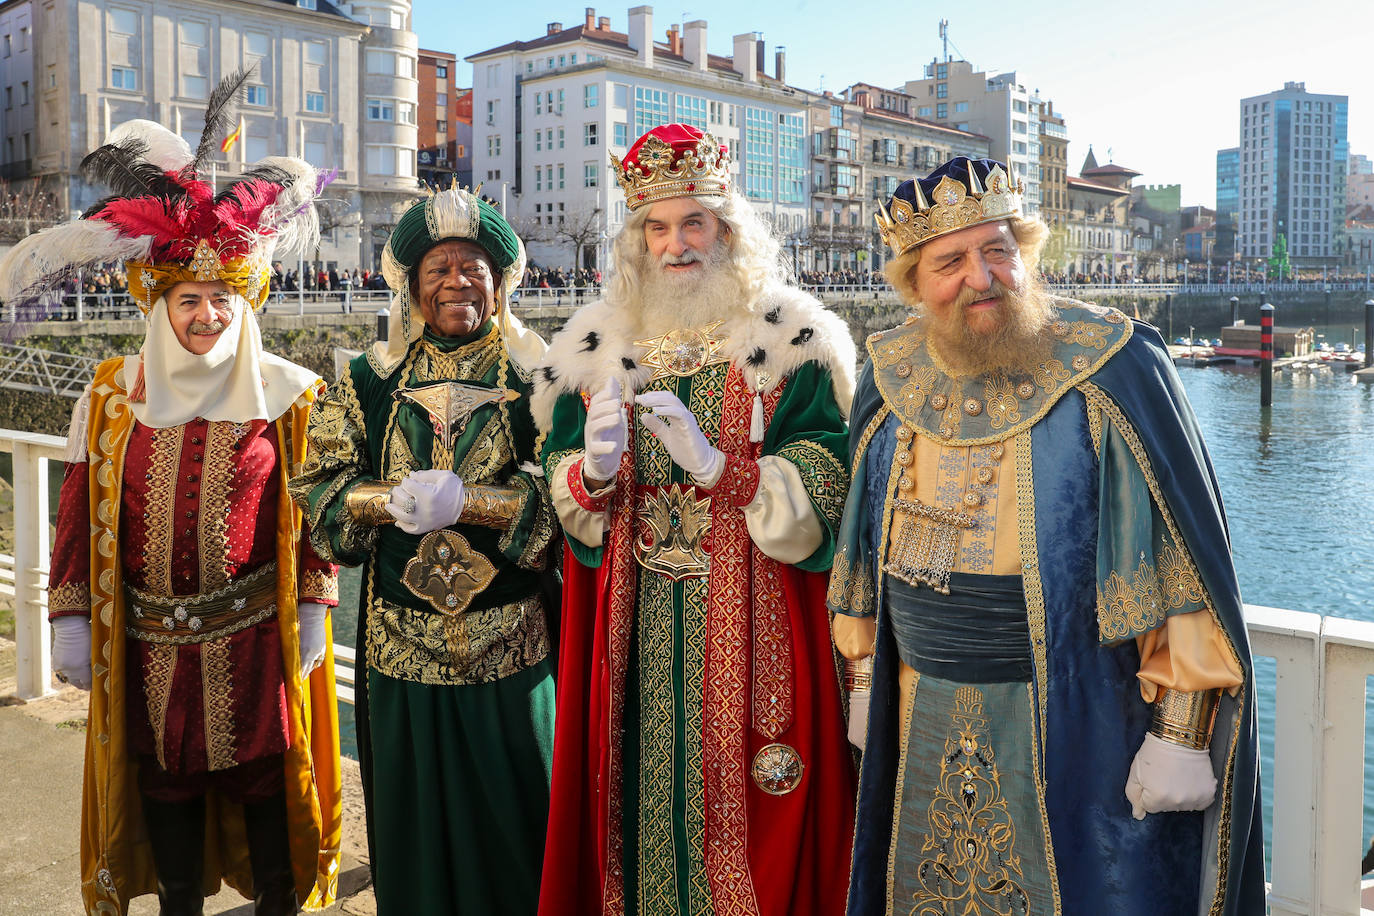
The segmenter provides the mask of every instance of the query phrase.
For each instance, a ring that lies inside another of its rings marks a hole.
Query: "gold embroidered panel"
[[[235,765],[235,746],[232,709],[233,667],[228,638],[203,643],[200,647],[203,711],[207,760],[207,768],[212,771],[226,769]]]
[[[147,486],[145,538],[143,555],[144,577],[148,591],[159,594],[172,594],[172,566],[175,516],[175,496],[183,438],[182,426],[154,430],[151,443],[151,461]]]
[[[315,599],[326,602],[339,600],[339,589],[338,576],[321,570],[308,569],[303,572],[300,593],[301,599]]]
[[[289,480],[288,489],[293,499],[304,508],[310,524],[311,543],[319,557],[332,561],[336,559],[328,534],[325,516],[339,495],[361,478],[370,479],[373,475],[367,448],[365,418],[349,371],[345,371],[314,404],[309,415],[306,456],[299,471]],[[339,543],[344,552],[354,553],[369,550],[377,537],[376,527],[358,523],[346,511],[338,513]],[[319,495],[311,495],[322,485]]]
[[[1114,644],[1131,637],[1142,635],[1162,625],[1170,614],[1205,609],[1205,590],[1195,568],[1166,534],[1164,548],[1153,557],[1153,563],[1143,558],[1129,579],[1116,570],[1112,570],[1097,592],[1099,639],[1103,644]]]
[[[249,431],[249,425],[214,420],[207,425],[202,470],[203,482],[199,515],[197,521],[199,545],[200,590],[210,591],[223,587],[228,581],[229,528],[228,523],[229,493],[237,468],[233,460],[236,445]]]
[[[836,553],[832,570],[826,604],[833,609],[843,609],[846,613],[856,616],[870,616],[876,612],[875,587],[872,571],[859,557],[851,558],[847,545],[842,545]]]
[[[1058,316],[1051,326],[1052,356],[1025,376],[964,377],[953,374],[930,348],[921,321],[908,322],[889,331],[869,336],[867,345],[873,364],[875,383],[888,406],[921,435],[958,446],[991,443],[1027,429],[1044,416],[1059,398],[1077,383],[1089,377],[1128,341],[1133,327],[1120,311],[1057,298]]]
[[[50,614],[78,611],[89,616],[91,609],[91,596],[88,582],[72,582],[48,587],[48,608]]]
[[[778,449],[778,456],[791,462],[797,467],[807,492],[827,525],[833,531],[838,530],[849,485],[849,471],[827,448],[807,440],[798,440]]]
[[[521,672],[546,658],[550,647],[545,610],[538,595],[511,604],[464,613],[453,617],[402,607],[374,597],[367,617],[367,659],[369,666],[395,679],[434,685],[457,685],[487,683]],[[460,655],[452,650],[460,646]]]

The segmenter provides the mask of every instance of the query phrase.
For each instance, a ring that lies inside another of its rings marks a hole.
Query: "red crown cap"
[[[729,191],[729,149],[710,134],[689,125],[674,123],[655,127],[641,137],[631,146],[623,160],[611,154],[617,180],[627,195],[627,206],[631,210],[655,201],[678,196],[725,196]]]

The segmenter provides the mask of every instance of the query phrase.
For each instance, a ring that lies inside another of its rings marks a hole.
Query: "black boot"
[[[244,816],[254,888],[254,916],[291,916],[299,911],[294,878],[291,863],[284,792],[263,801],[244,805]]]
[[[152,849],[157,878],[160,916],[202,916],[205,815],[204,796],[185,802],[169,803],[155,801],[144,796],[142,800],[144,818]]]

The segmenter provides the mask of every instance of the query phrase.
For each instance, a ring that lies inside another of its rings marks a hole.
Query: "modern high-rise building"
[[[610,19],[587,7],[584,22],[569,28],[552,21],[543,36],[504,44],[466,57],[473,65],[474,104],[473,181],[483,183],[483,194],[502,200],[526,242],[532,262],[549,266],[607,268],[609,244],[627,215],[623,194],[615,181],[608,150],[623,156],[631,143],[655,125],[680,121],[710,132],[730,148],[735,185],[785,239],[805,227],[808,213],[808,100],[781,80],[782,55],[777,56],[773,75],[766,73],[763,42],[757,32],[733,35],[731,57],[709,54],[705,20],[674,24],[655,38],[652,6],[630,8],[626,33],[611,30]]]
[[[222,77],[242,67],[253,70],[242,103],[243,136],[228,154],[215,154],[218,180],[238,175],[244,165],[270,155],[296,155],[321,168],[339,170],[322,203],[324,236],[318,259],[344,267],[376,267],[391,226],[416,194],[416,37],[410,29],[410,0],[180,0],[176,5],[146,0],[10,0],[0,3],[0,48],[16,50],[0,71],[7,102],[14,106],[0,127],[0,163],[7,177],[32,179],[61,202],[64,216],[82,211],[102,194],[76,173],[82,157],[102,143],[112,127],[137,117],[153,120],[197,143],[209,94]]]
[[[1216,157],[1216,223],[1215,244],[1213,250],[1214,258],[1218,260],[1232,259],[1236,252],[1235,242],[1240,213],[1240,147],[1218,150]]]
[[[1269,258],[1280,235],[1285,238],[1289,259],[1295,267],[1336,266],[1343,257],[1345,243],[1348,96],[1308,93],[1303,82],[1286,82],[1282,90],[1240,100],[1240,194],[1238,244],[1241,258]]]
[[[1039,114],[1041,100],[1037,90],[1027,90],[1015,71],[998,74],[975,71],[967,60],[936,60],[925,66],[924,78],[905,82],[904,92],[916,99],[915,116],[989,137],[991,156],[1006,162],[1025,185],[1024,204],[1028,213],[1037,213],[1041,205],[1041,155]]]

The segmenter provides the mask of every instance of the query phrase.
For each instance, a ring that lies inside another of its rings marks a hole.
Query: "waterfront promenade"
[[[0,807],[0,916],[55,916],[80,913],[79,848],[80,805],[87,694],[70,686],[46,697],[25,702],[16,699],[16,645],[0,639]],[[361,791],[356,760],[343,760],[344,795],[343,850],[339,884],[340,900],[322,913],[374,916],[376,909],[369,878]],[[252,904],[230,888],[226,887],[206,902],[205,913],[251,916]],[[156,896],[138,897],[129,908],[129,916],[153,916],[158,910]]]

